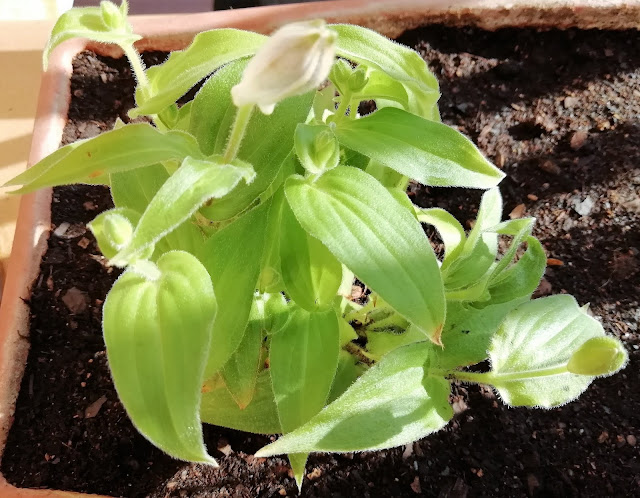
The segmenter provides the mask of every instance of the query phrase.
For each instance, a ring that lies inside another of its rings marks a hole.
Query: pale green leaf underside
[[[285,184],[286,197],[297,219],[306,231],[321,241],[337,258],[396,310],[436,342],[444,321],[445,307],[444,294],[437,261],[420,225],[411,212],[405,210],[391,194],[371,176],[359,169],[339,166],[312,182],[304,180],[300,177],[290,177]]]
[[[505,403],[515,406],[530,406],[551,407],[566,403],[574,399],[584,391],[592,381],[594,377],[583,375],[577,375],[566,372],[548,376],[536,377],[543,371],[565,366],[574,352],[589,339],[604,335],[602,325],[580,308],[574,298],[568,295],[555,295],[525,303],[507,315],[491,343],[489,351],[489,355],[492,365],[492,384],[496,387]]]
[[[234,60],[253,55],[266,39],[264,35],[252,32],[233,29],[218,29],[199,33],[188,48],[182,51],[173,52],[164,64],[147,69],[147,75],[149,80],[148,95],[137,95],[138,107],[131,112],[131,115],[154,114],[162,110],[175,102],[201,80],[225,64]]]
[[[377,111],[361,119],[343,121],[335,128],[335,133],[341,144],[425,185],[482,188],[494,187],[504,178],[504,174],[486,159],[472,142],[454,129],[438,122],[428,120],[402,110],[389,107]]]
[[[167,253],[160,258],[157,265],[146,262],[145,274],[132,266],[115,283],[105,300],[103,326],[109,364],[118,395],[137,429],[155,445],[173,457],[184,460],[215,464],[215,460],[208,455],[203,442],[199,415],[203,377],[216,310],[216,303],[210,278],[206,270],[196,258],[188,253],[175,251]]]
[[[424,342],[413,344],[394,350],[366,372],[341,396],[300,428],[258,451],[255,456],[263,457],[286,453],[315,452],[344,452],[381,449],[410,443],[442,428],[453,415],[448,399],[450,388],[447,380],[436,378],[425,378],[423,367],[428,358],[430,345]]]
[[[15,193],[27,193],[43,187],[82,182],[101,175],[120,172],[171,160],[181,160],[188,156],[198,159],[204,159],[195,139],[187,133],[178,131],[161,132],[147,123],[132,124],[103,133],[91,139],[79,141],[61,148],[53,154],[48,156],[7,183],[6,186],[24,185]]]

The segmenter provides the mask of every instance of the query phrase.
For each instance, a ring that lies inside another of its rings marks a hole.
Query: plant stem
[[[503,385],[505,382],[519,381],[527,379],[538,378],[562,374],[568,372],[566,364],[560,366],[530,371],[496,374],[491,372],[483,373],[449,370],[432,369],[428,373],[433,376],[444,377],[452,380],[497,386]]]
[[[340,104],[336,112],[336,117],[337,115],[338,119],[343,119],[350,105],[351,96],[347,94],[343,94],[341,99]]]
[[[249,104],[238,108],[230,135],[226,147],[223,158],[225,163],[228,164],[232,162],[236,157],[245,134],[254,108],[254,104]]]
[[[134,47],[132,43],[128,45],[120,45],[129,61],[139,86],[144,93],[149,83],[145,70],[145,66],[141,56]]]

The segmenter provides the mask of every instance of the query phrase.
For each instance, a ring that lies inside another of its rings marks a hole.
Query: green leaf
[[[338,33],[336,51],[337,55],[372,69],[376,69],[387,75],[385,83],[393,88],[393,81],[400,82],[405,89],[408,101],[408,111],[429,119],[439,119],[436,104],[439,96],[438,83],[434,75],[430,72],[426,63],[417,52],[390,40],[368,29],[352,25],[334,25],[330,28]],[[369,72],[370,81],[381,77]],[[395,96],[397,92],[387,90],[388,98]],[[362,93],[364,97],[369,98],[366,87]]]
[[[384,331],[367,333],[367,350],[374,359],[378,360],[393,350],[411,343],[422,342],[426,339],[424,333],[415,327],[409,326],[403,331],[398,333],[394,333],[390,331]],[[434,345],[434,350],[443,350],[440,346]]]
[[[437,230],[445,246],[445,253],[443,262],[454,260],[462,249],[466,240],[466,235],[463,227],[452,215],[445,210],[440,208],[433,208],[423,209],[414,207],[417,215],[417,219],[422,223],[433,225]]]
[[[118,395],[136,428],[155,445],[173,457],[184,460],[215,464],[215,460],[207,454],[202,437],[200,418],[201,389],[216,309],[216,302],[210,278],[202,264],[191,254],[176,251],[163,255],[156,265],[144,260],[123,273],[113,286],[105,301],[103,326],[109,364]]]
[[[266,39],[264,35],[248,31],[232,29],[216,29],[199,33],[187,49],[173,52],[164,64],[152,67],[146,71],[149,82],[147,89],[148,95],[137,94],[138,107],[129,113],[132,118],[144,114],[148,115],[157,113],[175,102],[201,80],[222,66],[234,60],[253,55]]]
[[[502,199],[498,189],[494,188],[487,191],[483,194],[476,221],[461,250],[457,253],[455,258],[448,259],[442,266],[442,274],[447,290],[459,289],[479,281],[488,271],[495,261],[497,253],[498,235],[491,229],[500,222],[502,211]],[[448,299],[453,298],[448,295]]]
[[[8,182],[5,186],[24,185],[14,193],[27,193],[43,187],[82,182],[108,173],[114,173],[172,160],[182,160],[188,156],[198,159],[204,159],[194,138],[185,132],[177,131],[162,132],[146,123],[132,124],[103,133],[93,138],[79,141],[63,147]]]
[[[259,373],[264,331],[264,302],[259,299],[254,299],[248,323],[240,345],[224,366],[221,373],[227,388],[241,409],[247,408],[255,393],[257,377]]]
[[[151,201],[170,176],[162,165],[157,164],[132,170],[116,173],[110,175],[111,193],[114,203],[118,207],[128,208],[143,214]],[[187,221],[178,226],[159,240],[156,244],[156,254],[160,255],[170,250],[183,250],[195,254],[203,241],[203,235],[195,225]],[[108,259],[116,254],[108,255],[103,252]],[[138,216],[135,226],[139,220]]]
[[[504,221],[490,230],[500,235],[505,235],[512,236],[512,241],[508,249],[493,270],[492,275],[492,280],[498,278],[502,271],[507,268],[515,256],[518,248],[525,238],[530,235],[535,222],[535,218],[523,218]]]
[[[443,347],[433,346],[433,354],[432,367],[437,368],[449,369],[476,364],[485,360],[488,356],[487,351],[492,339],[504,317],[513,309],[529,300],[528,296],[500,304],[492,305],[479,309],[466,303],[452,301],[447,303],[447,315],[442,337]]]
[[[338,399],[326,407],[306,424],[258,451],[256,457],[265,457],[285,453],[316,452],[345,452],[384,449],[410,443],[442,428],[454,414],[447,400],[450,392],[449,382],[442,378],[426,377],[424,365],[428,360],[430,345],[423,341],[394,350],[367,371]]]
[[[404,209],[392,195],[372,177],[359,169],[340,166],[313,180],[305,180],[300,177],[290,177],[285,184],[286,197],[298,221],[309,234],[317,238],[344,264],[397,311],[419,328],[433,341],[438,343],[444,321],[445,309],[444,293],[437,261],[420,225],[412,213]]]
[[[490,300],[485,303],[478,303],[479,307],[491,304],[495,304],[507,302],[520,297],[529,296],[536,290],[545,271],[547,257],[543,247],[535,237],[529,236],[525,239],[529,247],[517,262],[501,272],[498,278],[489,282],[488,290],[491,296]]]
[[[254,395],[251,401],[246,408],[241,409],[218,376],[215,377],[216,381],[207,382],[204,386],[201,407],[201,413],[202,421],[210,424],[242,431],[263,434],[281,433],[281,429],[273,394],[269,370],[264,370],[258,375]]]
[[[337,371],[327,400],[328,404],[332,402],[340,396],[366,371],[366,367],[359,362],[359,360],[345,350],[340,350]]]
[[[286,99],[279,103],[271,115],[267,115],[257,112],[253,113],[238,153],[240,159],[253,165],[257,175],[254,183],[237,188],[234,195],[218,201],[203,211],[204,215],[213,220],[225,220],[233,217],[248,207],[262,193],[272,185],[293,149],[294,143],[294,134],[297,124],[306,122],[313,100],[313,91],[303,95]],[[247,61],[238,61],[227,65],[209,78],[194,100],[191,111],[191,131],[206,154],[223,153],[237,109],[231,100],[230,88],[239,82]]]
[[[286,287],[287,294],[300,306],[308,311],[326,310],[331,306],[336,295],[342,279],[342,265],[319,240],[309,235],[300,225],[287,203],[283,207],[280,229],[280,258],[283,263],[281,267],[282,277]]]
[[[461,133],[446,125],[425,119],[400,109],[392,108],[384,108],[358,120],[343,120],[336,125],[335,134],[341,144],[367,156],[396,171],[423,184],[437,186],[460,186],[478,188],[488,188],[496,186],[505,175],[485,158],[473,143]]]
[[[58,18],[43,53],[43,67],[46,72],[50,55],[53,49],[65,41],[74,38],[84,38],[103,43],[113,43],[121,46],[131,45],[142,37],[135,34],[126,19],[126,13],[121,12],[119,18],[111,16],[105,17],[105,8],[97,7],[88,7],[84,8],[74,8],[65,12]]]
[[[210,353],[206,373],[207,380],[224,365],[239,346],[247,324],[260,269],[265,240],[265,229],[272,203],[266,202],[251,210],[211,236],[200,250],[199,257],[211,276],[218,299],[219,309],[214,326]]]
[[[492,368],[486,380],[498,390],[504,402],[513,406],[538,406],[547,408],[564,404],[576,398],[589,386],[595,376],[574,374],[568,371],[567,365],[574,354],[590,339],[604,336],[604,331],[601,324],[581,309],[573,297],[568,295],[556,295],[528,302],[508,314],[493,339],[489,351]]]
[[[224,164],[216,160],[198,160],[187,156],[179,168],[161,187],[151,201],[142,216],[129,244],[110,261],[115,265],[123,265],[137,253],[155,242],[188,219],[207,199],[218,199],[228,194],[243,179],[247,182],[251,182],[255,174],[250,165],[240,164],[236,161],[232,164]]]
[[[310,313],[299,308],[291,311],[291,318],[284,327],[272,337],[270,348],[270,368],[274,393],[283,433],[290,432],[306,422],[323,408],[331,387],[338,363],[339,343],[339,334],[338,321],[334,311]]]
[[[270,368],[274,394],[283,433],[288,433],[305,423],[321,410],[325,404],[331,388],[338,364],[339,342],[338,320],[333,310],[323,313],[310,313],[302,309],[292,310],[290,319],[284,327],[272,337],[270,348]],[[308,453],[289,454],[290,460],[299,489],[301,487]]]

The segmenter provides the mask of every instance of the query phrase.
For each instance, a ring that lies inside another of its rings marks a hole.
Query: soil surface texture
[[[592,497],[640,495],[640,341],[638,300],[640,295],[640,32],[502,30],[495,32],[434,26],[406,33],[399,41],[420,51],[440,81],[443,95],[440,106],[443,120],[469,136],[508,176],[500,185],[505,201],[505,217],[536,216],[535,233],[547,250],[550,264],[537,295],[570,292],[602,320],[606,331],[623,339],[632,361],[618,376],[596,380],[579,400],[554,410],[508,409],[489,388],[455,385],[452,400],[456,415],[444,430],[406,447],[370,453],[311,456],[302,497],[435,496],[445,498],[487,496]],[[110,380],[101,332],[101,306],[117,272],[107,266],[85,224],[112,204],[107,189],[100,187],[73,186],[54,189],[53,230],[31,301],[31,350],[2,467],[5,477],[19,487],[43,487],[130,497],[246,497],[297,496],[297,490],[285,458],[256,459],[251,455],[271,438],[207,426],[204,433],[210,451],[222,465],[217,469],[176,461],[160,453],[132,428]],[[132,107],[134,82],[126,63],[85,53],[75,61],[70,112],[63,144],[107,130]],[[469,227],[476,214],[481,192],[462,189],[426,188],[412,185],[409,191],[417,205],[445,207]],[[164,54],[146,54],[148,63],[163,61]]]

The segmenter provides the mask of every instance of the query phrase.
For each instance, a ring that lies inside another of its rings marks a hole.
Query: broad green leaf
[[[341,349],[339,356],[338,366],[331,389],[327,399],[327,403],[331,403],[345,392],[366,370],[365,365],[361,364],[358,359],[346,351]]]
[[[338,321],[334,311],[310,313],[299,308],[291,311],[292,315],[285,327],[272,337],[270,347],[270,368],[274,393],[283,433],[290,432],[305,423],[321,410],[325,403],[331,387],[338,363],[339,343],[339,334]]]
[[[222,368],[240,344],[246,327],[260,270],[265,238],[265,229],[272,203],[266,202],[249,211],[210,237],[202,248],[198,256],[211,276],[218,300],[219,309],[214,326],[210,353],[206,373],[207,379]]]
[[[303,95],[286,99],[279,103],[271,115],[265,115],[259,112],[253,113],[238,153],[238,158],[253,165],[257,175],[253,183],[238,187],[232,196],[218,201],[202,212],[211,220],[225,220],[233,217],[246,208],[273,184],[294,146],[294,133],[297,125],[306,121],[313,101],[314,91]],[[191,131],[206,154],[223,153],[237,109],[231,100],[230,91],[231,87],[239,82],[247,60],[230,63],[209,78],[194,100],[191,111]]]
[[[391,351],[398,348],[412,343],[425,341],[426,337],[422,331],[415,327],[409,326],[404,331],[395,333],[388,331],[372,332],[367,334],[367,350],[374,359],[378,360]],[[434,345],[434,350],[443,350],[440,346]]]
[[[511,406],[535,406],[548,408],[566,403],[576,398],[589,386],[595,376],[574,374],[567,371],[567,365],[575,352],[590,339],[604,336],[604,331],[601,324],[581,309],[573,297],[568,295],[556,295],[531,301],[510,312],[500,326],[490,345],[489,352],[492,368],[486,380],[498,390],[503,401]]]
[[[126,10],[118,16],[108,16],[109,12],[105,12],[105,7],[87,7],[85,8],[74,8],[63,13],[57,20],[43,53],[43,66],[46,72],[50,55],[53,49],[65,41],[74,38],[84,38],[103,43],[111,43],[123,46],[131,45],[142,37],[135,34],[126,19]],[[112,5],[117,13],[117,8]]]
[[[178,170],[168,178],[153,198],[142,216],[129,244],[110,261],[115,265],[123,265],[137,253],[155,242],[188,219],[207,199],[218,199],[228,194],[243,179],[247,182],[251,182],[255,174],[250,165],[234,163],[224,164],[217,161],[201,160],[186,157]]]
[[[485,360],[488,356],[487,352],[492,338],[506,315],[513,309],[529,300],[529,295],[505,303],[487,306],[480,310],[466,303],[452,301],[447,303],[447,316],[442,336],[443,348],[434,345],[433,352],[432,367],[436,368],[449,369],[476,364]]]
[[[478,188],[488,188],[496,186],[504,177],[503,173],[486,159],[472,142],[459,132],[446,125],[425,119],[400,109],[392,108],[384,108],[360,119],[342,121],[337,124],[335,134],[342,145],[361,153],[406,176],[426,185],[441,186],[460,186]]]
[[[412,213],[404,209],[392,195],[372,177],[359,169],[340,166],[325,173],[314,181],[305,180],[300,177],[290,177],[285,184],[285,194],[294,214],[304,229],[311,235],[319,239],[336,257],[405,318],[422,330],[433,341],[438,343],[444,321],[445,309],[444,293],[437,261],[420,225]]]
[[[258,451],[256,457],[265,457],[285,453],[308,452],[346,452],[383,449],[410,443],[442,428],[454,414],[448,400],[450,385],[444,378],[425,377],[425,364],[428,360],[430,345],[423,341],[394,350],[363,374],[343,395],[326,407],[306,424]]]
[[[443,279],[447,290],[459,289],[479,281],[487,272],[495,260],[497,254],[498,238],[496,232],[490,229],[500,222],[502,211],[502,199],[498,189],[494,188],[487,191],[483,194],[476,221],[464,244],[455,257],[443,262],[442,269]],[[448,295],[448,300],[453,298]]]
[[[256,298],[253,303],[246,329],[240,344],[235,352],[223,367],[221,374],[228,389],[238,405],[242,409],[247,408],[255,393],[257,377],[260,369],[260,364],[264,332],[264,302]]]
[[[517,262],[503,271],[496,280],[491,281],[488,287],[488,291],[491,296],[490,300],[485,303],[478,303],[479,308],[488,304],[496,304],[508,302],[516,298],[531,295],[538,286],[545,270],[546,264],[546,254],[541,244],[535,237],[530,236],[525,239],[529,247]]]
[[[432,225],[436,228],[445,246],[445,250],[444,261],[450,260],[454,260],[462,249],[466,239],[465,231],[461,224],[449,213],[445,210],[440,208],[433,208],[423,209],[415,207],[417,218],[420,222]]]
[[[145,260],[126,270],[115,283],[105,300],[103,326],[109,364],[118,395],[136,428],[155,445],[173,457],[184,460],[214,464],[215,460],[207,454],[202,437],[200,417],[201,389],[216,310],[216,301],[208,272],[195,257],[187,253],[176,251],[165,254],[154,264]]]
[[[112,174],[110,176],[110,189],[113,200],[116,207],[123,207],[135,210],[139,213],[144,213],[151,201],[170,176],[162,164],[153,165]],[[158,256],[170,250],[183,250],[195,254],[203,241],[203,235],[195,225],[187,221],[162,237],[156,244],[156,252]]]
[[[330,28],[338,33],[336,52],[340,56],[363,65],[369,68],[378,70],[388,75],[387,82],[395,81],[400,82],[405,89],[408,100],[408,110],[427,119],[439,119],[436,103],[439,96],[438,83],[434,75],[430,72],[426,63],[417,52],[390,40],[368,29],[352,25],[334,25]],[[393,98],[397,92],[387,91],[387,98]],[[370,79],[377,76],[369,74]],[[369,98],[363,91],[363,97]]]
[[[266,39],[264,35],[248,31],[232,29],[217,29],[197,34],[190,46],[185,50],[173,52],[164,64],[147,69],[147,75],[149,82],[146,95],[138,92],[137,97],[138,107],[129,112],[132,117],[145,114],[154,114],[162,110],[175,102],[197,83],[222,66],[234,60],[253,55]]]
[[[289,323],[271,338],[270,353],[270,366],[273,389],[282,430],[285,434],[301,426],[319,412],[325,404],[331,388],[338,364],[339,344],[338,320],[333,310],[322,313],[310,313],[301,309],[293,310]],[[301,489],[308,452],[289,454],[290,460],[297,484]]]
[[[264,370],[257,377],[255,392],[251,401],[247,407],[243,409],[239,407],[222,381],[216,376],[217,382],[208,382],[204,385],[201,406],[201,417],[203,422],[242,431],[263,434],[281,433],[281,429],[273,394],[269,370]]]
[[[341,282],[342,274],[342,265],[319,240],[311,236],[301,227],[286,201],[282,211],[280,231],[281,240],[279,244],[282,276],[288,296],[300,306],[308,311],[326,310],[330,307],[336,295]]]
[[[14,193],[27,193],[43,187],[75,183],[109,173],[116,173],[171,160],[183,160],[187,155],[199,160],[203,158],[195,139],[185,132],[177,131],[161,132],[147,123],[132,124],[103,133],[93,138],[77,142],[63,147],[53,154],[45,158],[10,181],[5,186],[24,185]]]

